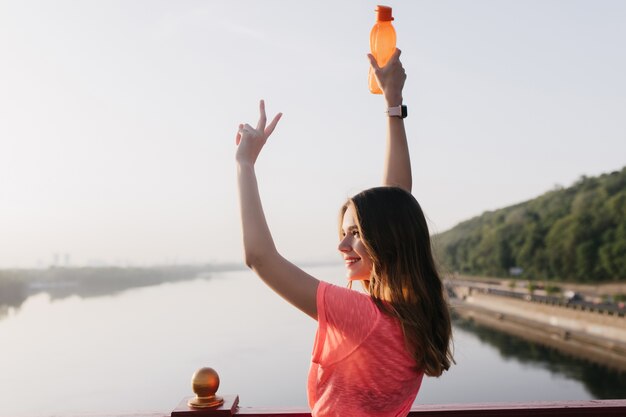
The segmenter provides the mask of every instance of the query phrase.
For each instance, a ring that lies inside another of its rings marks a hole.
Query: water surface
[[[52,299],[46,292],[31,296],[18,307],[9,307],[0,322],[0,416],[138,411],[170,412],[184,396],[191,395],[189,380],[194,371],[203,366],[213,366],[221,375],[220,393],[237,393],[243,406],[306,406],[306,380],[316,323],[277,296],[248,271],[219,272],[202,278],[126,290],[120,293],[83,298],[75,295]],[[416,402],[424,404],[438,403],[567,400],[625,397],[626,379],[622,374],[566,357],[547,349],[461,321],[454,328],[457,365],[441,378],[426,378]],[[322,279],[344,285],[342,266],[309,268],[309,272]]]

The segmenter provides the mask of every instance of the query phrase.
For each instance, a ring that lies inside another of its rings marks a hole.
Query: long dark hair
[[[370,296],[382,312],[396,317],[400,321],[408,348],[412,352],[418,366],[429,376],[439,376],[454,363],[450,345],[452,334],[449,309],[444,294],[444,288],[433,258],[427,224],[421,208],[417,201],[409,192],[397,187],[376,187],[364,191],[354,196],[342,207],[340,215],[340,227],[345,212],[350,204],[355,208],[357,226],[362,240],[373,263],[368,289]]]

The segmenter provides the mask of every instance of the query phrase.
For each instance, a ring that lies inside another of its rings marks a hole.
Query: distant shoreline
[[[118,293],[130,289],[158,285],[169,282],[177,282],[200,278],[207,279],[214,273],[232,270],[243,269],[241,265],[229,264],[215,265],[178,266],[140,268],[136,267],[54,267],[46,269],[22,269],[0,270],[0,319],[7,308],[19,308],[29,297],[41,293],[48,293],[52,299],[60,299],[75,295],[82,297],[95,297]]]
[[[594,296],[624,294],[626,294],[626,281],[611,281],[601,282],[594,284],[589,284],[564,281],[540,280],[530,280],[536,284],[544,283],[543,284],[561,287],[564,290],[570,290]],[[511,282],[527,282],[529,279],[519,278],[504,278],[466,275],[460,274],[448,274],[447,277],[453,280],[471,281],[485,283],[496,283],[499,285],[505,285]]]
[[[51,267],[44,269],[0,269],[0,320],[10,308],[18,308],[31,296],[41,293],[49,294],[52,299],[59,299],[75,295],[81,297],[95,297],[119,293],[130,289],[158,285],[166,283],[186,281],[196,279],[210,279],[214,274],[232,271],[244,271],[248,268],[242,263],[217,263],[213,264],[140,267],[125,267],[117,266],[95,267]],[[336,265],[338,262],[324,261],[312,262],[298,264],[303,267],[312,267]]]

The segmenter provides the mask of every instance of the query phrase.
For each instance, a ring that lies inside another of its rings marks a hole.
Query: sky
[[[377,1],[162,1],[158,0],[70,1],[0,0],[0,268],[113,265],[130,266],[243,261],[237,197],[234,138],[239,122],[257,123],[259,98],[265,99],[269,118],[279,111],[285,113],[257,163],[257,175],[267,218],[279,251],[294,262],[337,261],[337,210],[350,195],[381,183],[386,127],[383,97],[370,94],[367,87],[369,37]],[[597,0],[473,0],[390,1],[407,79],[403,95],[410,114],[405,121],[413,165],[414,193],[428,217],[431,233],[442,232],[471,217],[535,197],[558,186],[569,186],[582,175],[590,176],[622,169],[626,160],[626,2]]]

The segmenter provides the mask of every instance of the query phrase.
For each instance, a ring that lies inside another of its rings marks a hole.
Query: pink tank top
[[[313,417],[385,416],[407,416],[419,390],[424,373],[416,368],[415,361],[405,347],[404,337],[398,320],[381,312],[368,295],[321,281],[317,291],[318,331],[316,335],[308,381],[308,398]]]

